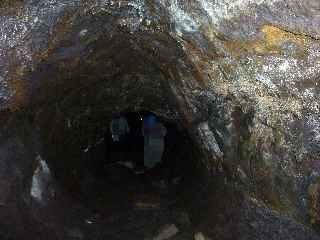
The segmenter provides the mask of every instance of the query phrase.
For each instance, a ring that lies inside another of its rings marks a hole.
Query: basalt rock
[[[272,210],[315,228],[319,227],[320,124],[320,67],[320,3],[316,0],[295,1],[273,0],[187,0],[64,0],[50,1],[26,0],[22,1],[5,1],[0,4],[0,99],[1,110],[0,163],[6,171],[0,169],[0,205],[5,205],[8,201],[16,207],[23,205],[29,206],[33,200],[29,195],[39,156],[46,161],[54,177],[76,183],[84,168],[83,163],[85,149],[99,141],[101,129],[108,127],[106,123],[114,111],[123,110],[137,111],[146,109],[172,121],[177,121],[185,127],[202,153],[198,160],[206,167],[208,180],[223,170],[226,180],[233,190],[239,192],[247,198],[254,199]]]

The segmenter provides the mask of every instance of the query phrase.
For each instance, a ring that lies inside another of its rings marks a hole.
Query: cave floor
[[[178,229],[178,233],[171,237],[172,240],[193,239],[193,234],[189,218],[176,194],[177,184],[173,182],[167,183],[165,188],[160,187],[147,184],[141,179],[141,175],[136,175],[127,168],[117,166],[116,172],[113,168],[114,177],[110,177],[114,179],[97,178],[89,179],[86,188],[85,194],[74,194],[72,196],[65,194],[61,194],[49,201],[46,210],[50,209],[50,213],[39,215],[42,223],[53,230],[56,234],[56,239],[88,239],[92,240],[105,239],[113,240],[114,239],[132,240],[151,239],[162,239],[158,234],[167,230],[169,232],[174,229],[173,225]]]

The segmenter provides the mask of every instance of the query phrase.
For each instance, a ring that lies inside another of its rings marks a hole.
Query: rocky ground
[[[193,239],[193,233],[190,220],[181,203],[177,201],[176,195],[174,194],[176,185],[172,183],[165,188],[158,186],[153,186],[144,184],[140,176],[133,173],[124,167],[121,170],[118,166],[116,170],[121,177],[117,176],[117,179],[95,179],[92,185],[88,188],[84,194],[74,194],[71,196],[66,194],[58,194],[51,200],[47,204],[45,213],[38,212],[38,219],[48,227],[51,228],[57,239],[88,239],[92,240],[105,239],[128,239],[132,240],[151,239],[163,239],[159,233],[169,231],[167,234],[173,239]]]
[[[215,189],[222,192],[220,196],[216,195],[211,200],[207,212],[199,222],[189,215],[186,203],[178,189],[183,183],[178,181],[167,183],[165,188],[161,187],[160,182],[154,181],[159,185],[146,184],[140,175],[136,175],[127,167],[112,166],[114,174],[106,178],[94,179],[84,193],[58,193],[48,202],[43,212],[39,209],[35,212],[38,221],[51,231],[50,239],[61,239],[98,240],[102,239],[119,240],[163,240],[167,239],[176,240],[222,240],[226,239],[253,240],[285,239],[314,240],[320,239],[318,235],[310,229],[288,217],[284,216],[253,199],[245,199],[241,201],[229,202],[235,197],[227,190],[229,186],[220,183],[225,189]],[[217,181],[222,181],[218,176]],[[199,194],[194,191],[194,195]]]

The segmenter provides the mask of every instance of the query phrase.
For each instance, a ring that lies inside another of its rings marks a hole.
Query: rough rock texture
[[[63,163],[52,163],[61,159],[78,159],[82,156],[80,152],[99,139],[99,131],[114,110],[127,108],[132,110],[147,109],[167,118],[182,122],[204,153],[202,160],[208,168],[208,176],[215,175],[216,170],[223,169],[229,181],[241,192],[262,202],[271,209],[317,229],[320,223],[319,207],[320,143],[319,71],[320,59],[320,2],[316,0],[297,1],[293,0],[192,0],[188,1],[176,0],[71,0],[26,0],[22,1],[5,1],[1,3],[0,32],[0,99],[3,121],[10,124],[0,127],[11,136],[1,135],[1,165],[12,170],[0,172],[1,202],[11,195],[10,191],[16,191],[19,199],[25,199],[23,194],[30,191],[33,171],[32,164],[40,153],[57,174],[66,175],[59,170]],[[19,182],[23,183],[20,191],[7,186]],[[89,125],[87,132],[77,131],[85,125]],[[37,146],[30,147],[31,142],[38,142]],[[10,148],[18,149],[14,154]]]

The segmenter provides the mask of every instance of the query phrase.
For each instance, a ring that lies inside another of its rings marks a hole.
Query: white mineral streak
[[[200,135],[201,139],[203,139],[203,143],[205,148],[208,152],[214,153],[216,157],[221,158],[223,155],[222,151],[221,151],[219,146],[213,133],[209,127],[208,122],[202,122],[204,123],[200,123],[198,127],[198,131]]]
[[[277,87],[271,80],[268,75],[263,74],[259,73],[256,74],[256,79],[260,82],[267,86],[268,87],[272,89],[277,89]]]
[[[32,184],[30,193],[32,197],[38,201],[42,202],[44,193],[48,188],[48,185],[50,181],[51,177],[51,173],[49,168],[45,160],[42,159],[40,155],[38,155],[36,159],[37,163],[38,164],[33,176],[32,180]]]
[[[86,34],[87,36],[88,30],[89,29],[84,29],[80,31],[79,34],[80,37],[84,37]]]
[[[128,6],[130,6],[134,8],[138,11],[140,16],[142,16],[144,12],[145,8],[145,1],[141,0],[137,0],[135,1],[130,2],[129,1]]]
[[[250,5],[256,5],[265,4],[269,6],[275,3],[275,2],[279,2],[281,0],[212,0],[198,0],[201,6],[206,12],[211,19],[211,20],[214,24],[218,24],[223,20],[228,20],[239,15],[240,12],[246,10],[250,8]]]
[[[177,0],[172,0],[170,1],[169,12],[173,22],[175,23],[176,30],[178,35],[181,36],[183,32],[193,32],[197,31],[199,27],[199,23],[196,22],[192,16],[191,16],[179,6],[179,4]]]
[[[311,88],[307,89],[303,92],[303,96],[306,98],[313,98],[315,94],[314,93],[313,89],[309,89]]]

